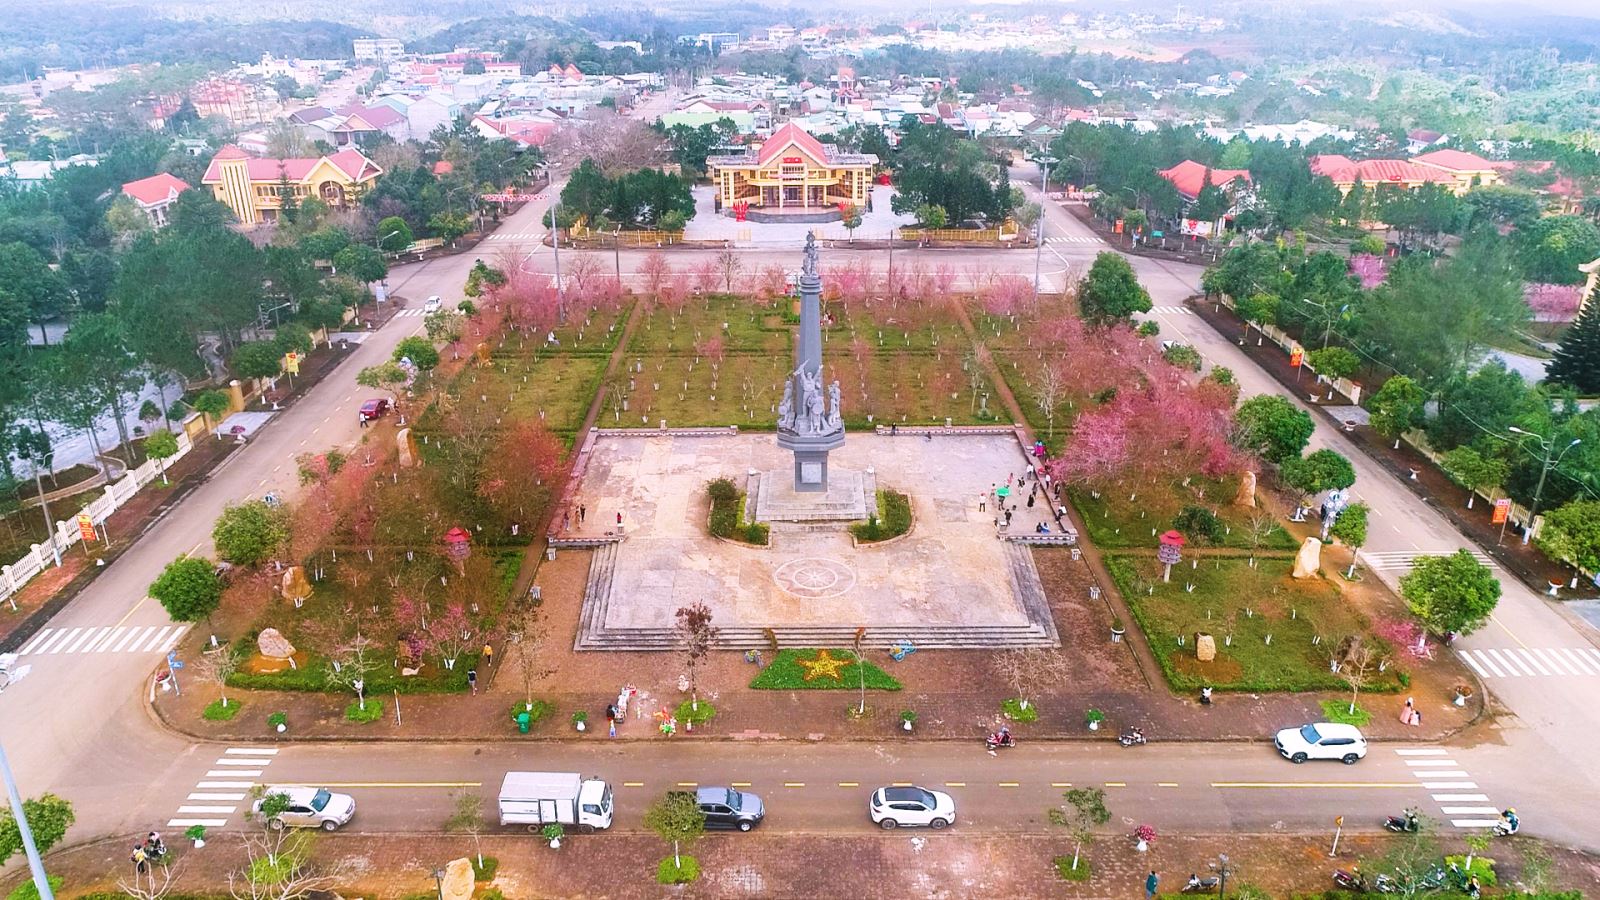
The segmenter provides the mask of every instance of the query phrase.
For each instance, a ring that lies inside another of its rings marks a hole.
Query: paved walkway
[[[709,186],[698,186],[693,189],[697,212],[685,229],[685,240],[724,240],[737,242],[742,246],[755,246],[772,243],[801,245],[808,233],[815,231],[819,239],[847,240],[852,234],[837,222],[823,223],[774,223],[740,222],[714,211],[714,189]],[[892,187],[879,185],[872,188],[872,211],[863,210],[863,223],[853,234],[856,239],[886,241],[893,229],[915,225],[915,217],[909,214],[895,214],[890,204],[895,192]]]

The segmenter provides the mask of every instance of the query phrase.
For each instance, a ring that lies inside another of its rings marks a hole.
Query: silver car
[[[350,795],[334,793],[324,788],[288,786],[268,788],[263,798],[254,802],[253,811],[258,815],[262,814],[263,807],[270,798],[284,797],[285,807],[270,817],[267,823],[274,830],[288,827],[320,828],[326,831],[334,831],[351,820],[355,810],[355,801]]]

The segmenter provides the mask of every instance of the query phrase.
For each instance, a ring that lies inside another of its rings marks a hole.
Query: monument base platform
[[[829,474],[827,492],[795,492],[793,474],[787,471],[766,471],[750,476],[746,491],[752,501],[746,516],[754,521],[768,523],[817,523],[859,521],[867,519],[870,511],[875,511],[876,486],[874,473],[833,468]]]

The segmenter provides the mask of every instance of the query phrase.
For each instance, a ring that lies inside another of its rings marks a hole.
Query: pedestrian
[[[477,694],[477,674],[475,669],[469,668],[467,672],[467,679],[472,696]]]
[[[1159,876],[1155,870],[1151,870],[1148,875],[1145,881],[1145,893],[1147,900],[1155,896],[1159,885]]]
[[[621,511],[618,511],[616,515],[616,524],[620,527],[623,523],[623,515]]]
[[[487,669],[492,666],[494,651],[491,644],[486,642],[482,650],[482,657],[483,663]]]
[[[1420,712],[1421,711],[1413,710],[1411,724],[1414,727],[1419,727],[1422,723],[1422,716]]]
[[[147,856],[142,845],[137,844],[133,846],[130,856],[130,861],[135,865],[136,875],[142,875],[148,872]]]
[[[1004,515],[1004,521],[1007,528],[1011,523],[1012,515],[1012,511],[1008,509]]]
[[[987,495],[980,493],[979,500],[979,512],[986,512]]]
[[[1415,712],[1414,705],[1414,701],[1412,697],[1408,697],[1405,702],[1400,717],[1400,721],[1404,724],[1412,724],[1412,719]]]
[[[570,528],[570,513],[563,512],[562,531],[565,532]]]
[[[585,521],[586,517],[586,505],[580,505],[579,512],[579,520],[581,525]]]
[[[1026,501],[1026,507],[1030,509],[1034,507],[1035,501],[1035,497],[1031,492]]]
[[[897,436],[897,423],[891,423],[890,434],[892,436]]]

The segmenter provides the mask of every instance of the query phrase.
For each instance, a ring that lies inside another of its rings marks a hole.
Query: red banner
[[[76,518],[77,523],[80,530],[80,536],[86,543],[97,540],[97,536],[91,516],[87,513],[80,513]]]
[[[1507,498],[1503,498],[1495,500],[1491,522],[1493,524],[1502,524],[1507,521],[1512,503],[1511,499]]]
[[[1291,350],[1290,357],[1290,365],[1297,368],[1302,365],[1304,354],[1303,348],[1296,346]]]

